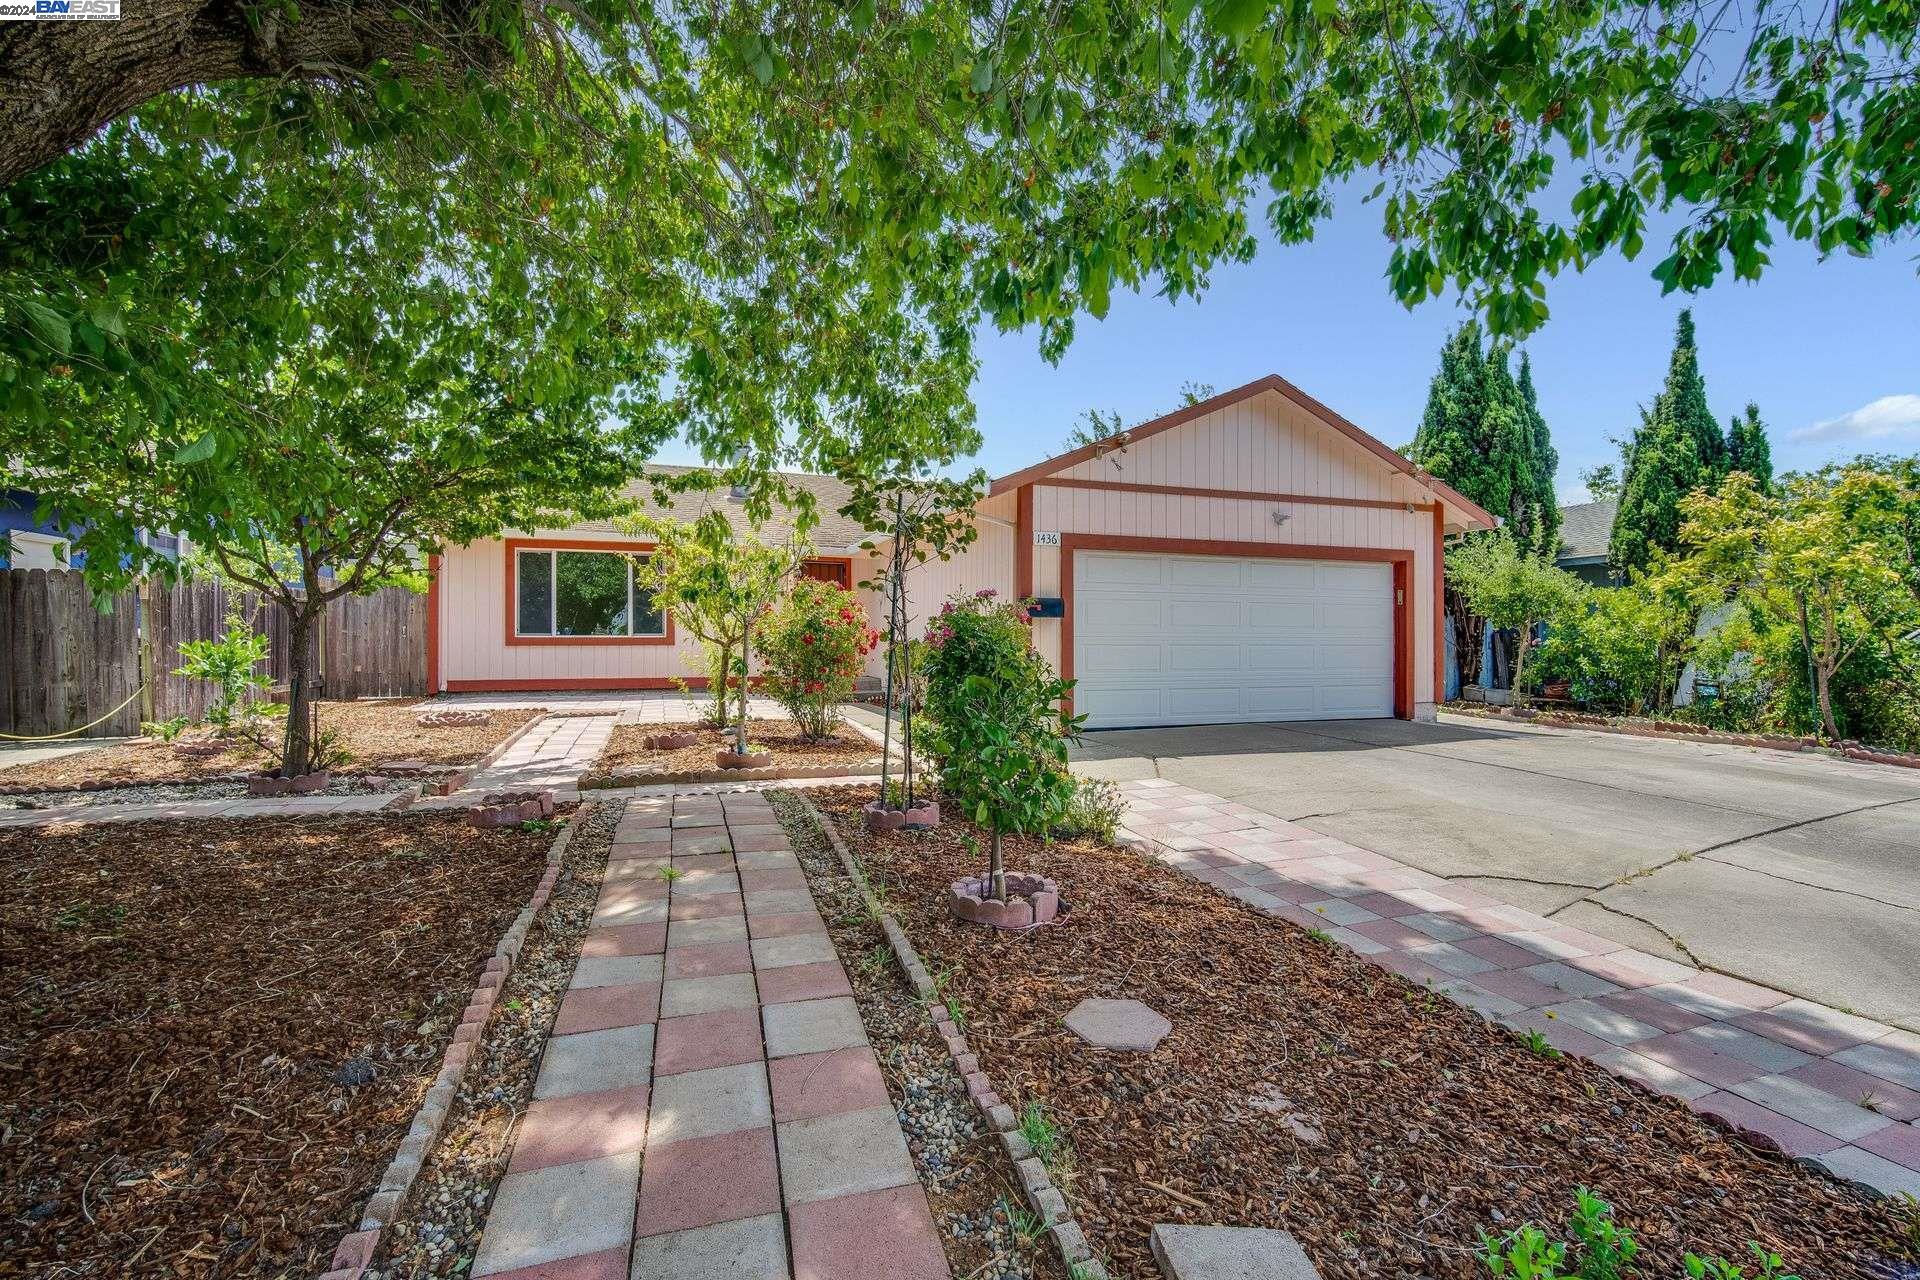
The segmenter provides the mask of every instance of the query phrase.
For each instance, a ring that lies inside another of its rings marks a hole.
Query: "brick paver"
[[[471,1274],[513,1280],[721,1280],[935,1280],[948,1275],[942,1246],[843,968],[764,794],[692,792],[635,796],[616,828],[606,881],[551,1037]]]
[[[1130,808],[1126,826],[1164,860],[1268,913],[1314,928],[1391,968],[1511,1027],[1539,1030],[1551,1043],[1756,1133],[1791,1154],[1812,1158],[1840,1176],[1889,1192],[1920,1192],[1920,1036],[1747,982],[1633,950],[1316,832],[1160,778],[1121,784]]]

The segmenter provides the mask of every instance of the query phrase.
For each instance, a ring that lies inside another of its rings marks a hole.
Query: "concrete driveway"
[[[1441,722],[1347,721],[1107,731],[1090,734],[1075,754],[1077,771],[1118,780],[1160,776],[1268,812],[1654,954],[1667,955],[1920,1031],[1920,773],[1812,756],[1447,719]]]

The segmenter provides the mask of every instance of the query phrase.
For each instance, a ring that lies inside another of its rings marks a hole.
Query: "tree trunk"
[[[312,771],[312,727],[311,723],[312,683],[310,642],[317,610],[303,599],[298,606],[289,609],[289,697],[281,769],[282,776],[290,778],[302,776]]]
[[[1002,833],[996,826],[992,831],[990,845],[990,860],[989,879],[991,896],[996,900],[1004,903],[1006,899],[1006,875],[1004,867]]]
[[[741,642],[741,662],[736,731],[736,753],[745,754],[748,748],[748,738],[747,729],[750,667],[749,660],[751,627],[743,631]]]
[[[248,4],[235,0],[124,0],[119,21],[0,23],[0,186],[7,186],[85,142],[104,126],[158,96],[192,85],[248,78],[289,78],[363,88],[362,74],[387,63],[399,74],[420,76],[436,65],[451,74],[506,65],[505,49],[494,39],[476,34],[492,18],[487,7],[456,0],[428,4],[408,14],[391,5],[355,0],[309,0],[298,7]],[[448,55],[439,64],[423,63],[413,52],[424,41]]]
[[[1532,625],[1523,625],[1518,634],[1515,646],[1515,656],[1512,670],[1511,693],[1511,701],[1514,706],[1523,707],[1528,704],[1528,695],[1523,684],[1526,661],[1532,648]]]

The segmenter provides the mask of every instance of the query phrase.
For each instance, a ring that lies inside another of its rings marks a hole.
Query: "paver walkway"
[[[602,894],[537,1076],[534,1094],[491,1208],[471,1275],[513,1280],[941,1280],[950,1275],[926,1200],[843,970],[789,844],[762,792],[689,790],[633,797],[617,828]]]
[[[1121,783],[1130,810],[1125,829],[1151,842],[1161,858],[1273,915],[1322,931],[1360,953],[1511,1027],[1538,1030],[1549,1042],[1759,1134],[1791,1156],[1814,1159],[1838,1175],[1889,1192],[1920,1193],[1920,1035],[1738,980],[1637,951],[1295,824],[1166,779]]]
[[[578,797],[577,781],[594,764],[607,744],[618,716],[614,714],[548,716],[540,720],[490,765],[474,774],[460,790],[448,797],[422,801],[419,807],[458,807],[470,804],[487,792],[552,789],[560,800],[569,801]]]

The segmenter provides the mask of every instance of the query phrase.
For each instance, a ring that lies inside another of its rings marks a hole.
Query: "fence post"
[[[144,575],[139,581],[137,599],[137,665],[136,678],[141,682],[140,717],[143,725],[157,720],[154,666],[153,629],[151,611],[150,579]]]

